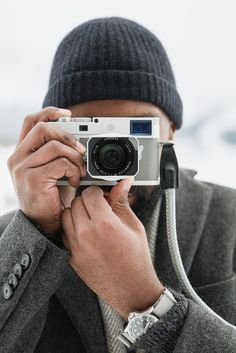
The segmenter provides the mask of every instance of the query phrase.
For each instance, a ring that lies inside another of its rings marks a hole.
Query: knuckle
[[[38,122],[35,128],[37,129],[38,133],[44,133],[46,129],[46,125],[45,122],[41,121],[39,122]]]
[[[25,116],[27,117],[24,118],[24,123],[29,124],[27,123],[31,123],[30,122],[33,118],[33,114],[29,114]]]
[[[7,165],[9,170],[12,170],[14,162],[13,164],[13,155],[11,155],[7,160]]]
[[[44,108],[41,110],[44,112],[51,112],[58,111],[58,108],[54,106],[48,106]]]
[[[17,181],[18,179],[19,181],[22,175],[22,171],[20,167],[15,167],[13,168],[12,168],[11,172],[13,180]]]
[[[75,171],[73,175],[74,176],[68,177],[68,181],[70,185],[71,186],[75,188],[77,188],[79,186],[80,182],[80,174]]]
[[[54,151],[61,149],[60,148],[60,143],[59,142],[55,140],[52,140],[48,142],[48,144],[51,150],[52,149]]]
[[[67,158],[66,157],[62,157],[57,159],[58,164],[61,164],[65,167],[67,167],[71,165],[71,164]]]
[[[145,228],[142,222],[138,219],[137,220],[137,230],[141,233],[145,233]]]
[[[98,221],[98,222],[101,228],[106,229],[110,229],[112,227],[112,223],[110,219],[108,218],[103,218]]]
[[[58,117],[58,116],[60,113],[60,109],[56,107],[52,106],[47,106],[49,107],[45,107],[43,110],[43,114],[47,116],[48,117]]]
[[[69,143],[73,143],[75,146],[76,142],[76,139],[71,135],[65,132],[64,131],[62,136],[64,141]]]
[[[129,204],[128,200],[126,200],[121,197],[122,198],[120,198],[117,200],[113,200],[112,203],[113,207],[118,211],[120,210],[121,211],[125,209],[128,209],[129,208]]]

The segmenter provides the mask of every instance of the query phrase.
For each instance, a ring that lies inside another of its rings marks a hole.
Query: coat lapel
[[[107,353],[106,346],[106,340],[102,317],[98,300],[96,295],[80,278],[69,265],[64,281],[56,293],[56,295],[71,319],[80,336],[83,343],[88,353]]]
[[[180,169],[180,186],[176,193],[176,216],[178,241],[181,255],[186,272],[188,275],[192,264],[199,244],[209,208],[212,192],[212,188],[211,186],[192,179],[197,172],[190,170]],[[177,279],[171,260],[168,245],[166,231],[165,202],[165,198],[163,199],[161,213],[156,244],[155,269],[161,281],[165,284],[177,290],[181,290],[178,279]]]

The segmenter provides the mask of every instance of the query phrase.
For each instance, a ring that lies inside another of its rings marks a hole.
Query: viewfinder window
[[[80,125],[79,128],[80,131],[88,131],[88,125]]]
[[[131,120],[130,123],[130,134],[133,135],[151,135],[152,133],[152,121],[150,120]]]

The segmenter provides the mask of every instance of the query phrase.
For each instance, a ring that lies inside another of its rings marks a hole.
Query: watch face
[[[135,340],[139,337],[146,333],[148,329],[154,325],[158,320],[154,315],[137,315],[130,321],[129,328],[129,334],[132,339]]]

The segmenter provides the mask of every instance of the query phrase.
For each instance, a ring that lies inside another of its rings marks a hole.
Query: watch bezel
[[[152,323],[151,327],[149,324],[148,329],[150,329],[158,320],[158,318],[156,316],[149,313],[144,313],[146,314],[137,314],[133,315],[132,319],[129,322],[128,326],[126,327],[126,331],[132,340],[133,341],[134,341],[138,338],[145,334],[147,331],[147,330],[141,334],[139,335],[137,335],[133,334],[133,326],[135,321],[136,323],[137,319],[143,320],[146,319],[149,323],[152,322]]]
[[[137,341],[135,340],[145,334],[164,314],[170,310],[173,305],[177,302],[174,296],[171,292],[165,286],[160,296],[156,302],[146,310],[145,310],[141,312],[131,312],[128,317],[128,321],[127,326],[124,328],[123,333],[120,329],[118,339],[122,342],[128,347],[130,347],[133,342]],[[141,334],[137,336],[138,335],[133,335],[132,330],[131,332],[132,323],[133,319],[139,317],[143,318],[150,315],[153,323],[152,326],[148,325],[146,327],[146,331]],[[167,300],[166,302],[166,298],[168,298],[169,302]],[[155,321],[153,322],[153,318]],[[164,301],[163,298],[165,299]],[[159,305],[161,304],[162,306]]]

